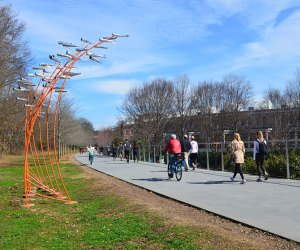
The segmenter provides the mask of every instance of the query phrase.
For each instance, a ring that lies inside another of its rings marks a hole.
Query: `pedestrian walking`
[[[115,161],[117,157],[117,147],[114,143],[112,146],[112,153],[113,161]]]
[[[87,145],[87,150],[89,154],[89,162],[90,160],[91,153],[90,153],[92,149],[92,146],[90,144],[88,147]]]
[[[196,141],[194,136],[191,136],[191,140],[190,145],[191,143],[190,156],[190,161],[192,169],[195,170],[196,166],[197,167],[198,151],[198,142]]]
[[[265,157],[268,153],[267,144],[266,140],[264,138],[262,131],[258,131],[256,134],[256,139],[254,142],[253,154],[253,158],[255,162],[257,167],[258,177],[257,181],[259,182],[263,181],[262,180],[261,176],[263,175],[265,180],[269,179],[269,175],[266,170],[264,166],[264,163]]]
[[[124,157],[124,147],[123,143],[120,143],[119,148],[119,155],[121,162]]]
[[[100,155],[101,156],[103,156],[104,149],[102,145],[101,145],[99,149]]]
[[[90,145],[89,149],[88,147],[89,155],[89,160],[91,165],[92,165],[94,158],[95,150],[96,152],[95,148]]]
[[[191,148],[191,145],[187,135],[184,135],[184,137],[182,141],[181,142],[181,148],[182,146],[181,150],[183,155],[185,168],[185,171],[189,171],[189,161],[188,163],[189,157],[189,152]]]
[[[133,156],[134,164],[135,162],[138,163],[139,157],[139,147],[137,143],[135,142],[134,141],[133,148]]]
[[[125,149],[125,157],[127,161],[128,164],[129,162],[129,158],[130,150],[131,146],[128,140],[129,139],[125,139],[124,147]]]
[[[235,167],[234,173],[233,177],[230,178],[232,182],[233,181],[236,176],[238,172],[239,173],[242,179],[241,184],[245,184],[246,182],[246,181],[243,174],[242,167],[243,162],[244,164],[244,159],[245,149],[244,142],[241,140],[240,135],[239,133],[234,133],[233,137],[233,141],[230,144],[231,153],[233,158],[233,160]]]

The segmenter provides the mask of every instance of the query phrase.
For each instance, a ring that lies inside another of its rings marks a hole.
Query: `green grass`
[[[121,197],[109,194],[102,190],[94,190],[90,180],[82,178],[80,169],[68,163],[60,166],[68,190],[73,200],[80,202],[74,205],[64,205],[63,203],[49,200],[37,199],[34,207],[28,209],[19,207],[23,191],[23,161],[18,157],[9,159],[5,167],[2,162],[0,169],[0,191],[1,195],[0,208],[0,249],[130,249],[236,249],[238,244],[208,230],[185,226],[171,226],[166,220],[155,213],[147,211],[142,205],[134,205]],[[250,246],[244,245],[243,249],[255,249]]]

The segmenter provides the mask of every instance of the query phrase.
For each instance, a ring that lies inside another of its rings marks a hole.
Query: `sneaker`
[[[262,182],[262,179],[260,177],[255,181],[259,182]]]
[[[189,169],[185,169],[186,172],[189,172]]]
[[[231,176],[230,179],[233,183],[234,179],[233,176],[232,178]]]
[[[244,179],[239,183],[241,184],[245,184],[246,182],[246,180]]]
[[[267,172],[264,177],[265,180],[268,180],[269,176]]]

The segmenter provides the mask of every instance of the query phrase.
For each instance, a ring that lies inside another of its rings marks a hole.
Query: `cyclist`
[[[169,179],[172,178],[173,178],[174,172],[174,165],[177,155],[181,154],[181,145],[180,141],[176,139],[176,135],[174,134],[172,134],[168,143],[163,151],[163,153],[165,156],[167,152],[169,153],[170,167]]]

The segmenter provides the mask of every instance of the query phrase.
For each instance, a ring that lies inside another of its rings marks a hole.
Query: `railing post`
[[[286,148],[285,146],[286,152],[286,167],[287,171],[286,169],[287,173],[287,179],[291,178],[290,177],[290,172],[289,157],[288,146],[288,142],[286,139]]]
[[[162,155],[161,145],[160,147],[159,145],[159,163],[161,163]]]
[[[209,170],[209,157],[208,146],[208,142],[206,146],[207,151],[206,151],[207,165],[207,170]]]
[[[221,164],[222,170],[224,173],[224,142],[221,142]]]
[[[150,164],[151,160],[151,147],[149,143],[148,157],[148,161]]]

